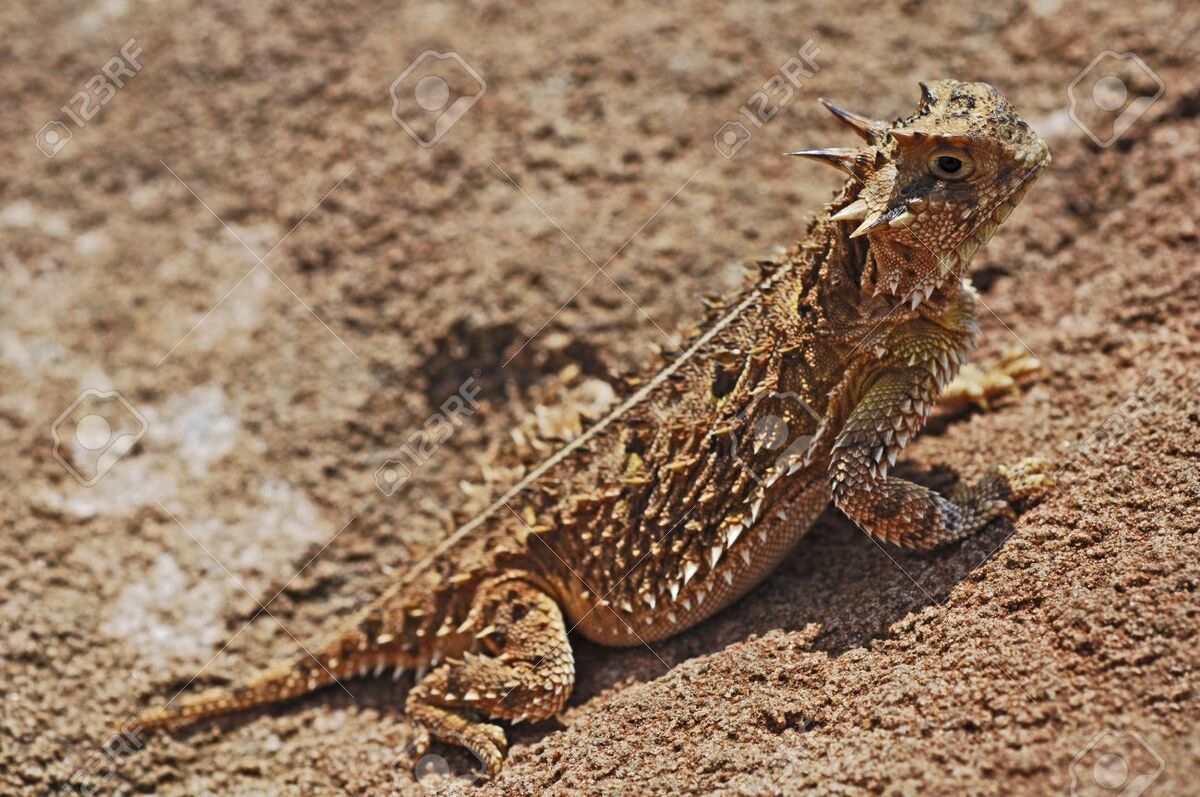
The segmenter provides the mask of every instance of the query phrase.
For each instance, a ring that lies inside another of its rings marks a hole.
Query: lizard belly
[[[574,629],[593,642],[608,646],[626,647],[667,638],[701,622],[737,600],[767,576],[794,547],[832,500],[824,479],[818,480],[771,514],[763,517],[758,525],[747,530],[744,542],[750,552],[750,565],[736,568],[731,581],[726,581],[721,567],[701,573],[681,590],[676,601],[658,604],[653,610],[643,605],[632,615],[613,607],[576,600],[566,601],[564,607]]]

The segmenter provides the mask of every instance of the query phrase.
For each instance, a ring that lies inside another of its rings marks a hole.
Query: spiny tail
[[[308,658],[308,666],[303,662],[275,665],[265,670],[244,684],[229,688],[215,688],[194,694],[178,695],[163,706],[143,712],[133,722],[132,731],[174,727],[207,718],[286,701],[327,685],[343,677],[320,668],[314,659]]]
[[[146,711],[124,727],[131,732],[161,728],[171,728],[214,717],[286,701],[340,681],[393,669],[396,680],[409,668],[419,673],[448,657],[460,655],[474,643],[474,621],[468,616],[474,578],[462,578],[421,591],[394,589],[361,612],[355,619],[310,654],[306,653],[292,662],[273,665],[241,685],[225,688],[218,687],[194,694],[178,695],[161,707]]]

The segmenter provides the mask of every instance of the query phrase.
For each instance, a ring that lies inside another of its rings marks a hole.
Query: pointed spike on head
[[[919,108],[924,109],[934,105],[938,99],[936,94],[929,84],[924,81],[919,81],[918,83],[920,90]]]
[[[955,251],[951,251],[942,257],[939,262],[940,272],[943,276],[948,273],[959,263],[959,259]]]
[[[821,97],[820,102],[841,121],[849,127],[858,135],[869,143],[877,143],[886,127],[884,122],[871,119],[849,111]]]
[[[870,212],[870,208],[864,199],[858,199],[829,217],[834,221],[861,221],[867,218]]]
[[[929,138],[929,134],[921,130],[893,130],[888,132],[892,138],[899,142],[906,144],[914,144],[922,142]]]
[[[863,221],[861,225],[852,232],[849,237],[854,238],[860,237],[867,234],[878,227],[885,226],[887,222],[883,214],[876,214]]]
[[[858,160],[859,150],[846,148],[827,148],[819,149],[798,151],[786,153],[790,156],[807,158],[833,167],[852,175],[856,174],[855,167]]]

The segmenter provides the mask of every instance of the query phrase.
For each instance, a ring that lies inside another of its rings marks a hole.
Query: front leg
[[[919,365],[885,370],[865,392],[834,444],[829,473],[835,505],[872,536],[908,548],[928,550],[977,533],[999,516],[1013,517],[1012,503],[1037,495],[1049,485],[1046,463],[1029,459],[1012,469],[994,468],[979,482],[958,488],[949,499],[919,485],[887,475],[899,452],[919,430],[938,395],[944,374]]]

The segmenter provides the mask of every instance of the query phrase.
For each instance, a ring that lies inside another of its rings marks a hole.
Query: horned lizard
[[[1040,459],[992,470],[946,497],[888,473],[957,373],[977,335],[974,292],[964,273],[973,254],[1008,216],[1050,159],[1047,146],[992,85],[945,80],[923,84],[917,112],[889,124],[825,105],[865,143],[857,147],[791,153],[835,166],[850,178],[784,258],[765,265],[760,279],[729,303],[716,302],[701,329],[656,371],[626,380],[618,405],[536,466],[310,655],[270,668],[241,685],[186,695],[139,717],[136,729],[170,726],[291,698],[340,680],[369,673],[418,671],[404,708],[418,730],[417,753],[434,737],[465,746],[495,775],[502,767],[507,735],[494,721],[538,720],[558,713],[572,691],[575,669],[569,630],[602,644],[628,647],[678,634],[738,599],[780,563],[830,501],[870,536],[902,547],[924,550],[961,540],[1045,492],[1051,481]],[[958,386],[955,401],[980,391],[970,384]]]

